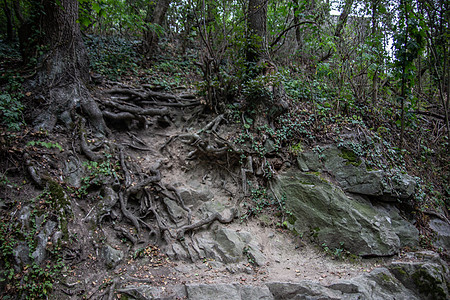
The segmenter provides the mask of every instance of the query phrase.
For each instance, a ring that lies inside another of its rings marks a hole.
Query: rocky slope
[[[39,166],[48,166],[41,186],[45,193],[32,189],[27,196],[36,200],[2,205],[2,214],[13,216],[22,232],[33,228],[32,242],[14,244],[13,255],[18,274],[25,274],[30,263],[44,265],[57,251],[64,263],[61,278],[55,281],[53,299],[273,299],[443,299],[449,298],[449,269],[436,253],[419,251],[419,234],[408,212],[408,200],[415,191],[415,179],[405,174],[394,174],[368,168],[363,158],[358,156],[351,148],[352,138],[338,145],[323,145],[315,150],[297,153],[295,160],[275,155],[268,139],[262,157],[248,151],[239,151],[232,142],[235,125],[223,116],[214,117],[200,113],[199,104],[177,95],[167,108],[156,110],[145,109],[142,116],[133,103],[133,115],[127,115],[125,122],[108,121],[113,131],[109,138],[99,137],[80,128],[81,146],[75,146],[67,139],[57,140],[66,151],[44,148],[44,154],[33,152],[27,161],[28,172],[36,172]],[[449,244],[448,223],[436,217],[433,225],[440,228],[439,241],[444,247]],[[123,108],[125,99],[98,92],[104,104],[113,99],[115,109]],[[265,166],[269,166],[272,176],[265,186],[257,179],[266,173]],[[119,112],[110,112],[111,118],[121,116]],[[161,95],[148,92],[152,98]],[[97,161],[93,160],[96,156],[105,156]],[[51,175],[59,180],[45,179]]]

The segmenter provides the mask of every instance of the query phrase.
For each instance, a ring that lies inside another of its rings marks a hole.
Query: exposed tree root
[[[29,154],[25,152],[24,157],[25,163],[27,167],[28,174],[29,174],[32,180],[38,187],[43,188],[44,188],[44,184],[42,179],[41,177],[36,170],[36,169],[33,164]]]
[[[87,143],[87,140],[85,128],[84,123],[85,125],[85,120],[83,119],[82,118],[79,133],[80,131],[80,144],[82,152],[84,153],[89,160],[94,161],[100,161],[102,158],[102,156],[96,153],[91,150]]]
[[[217,212],[204,219],[197,222],[193,224],[183,226],[176,231],[176,237],[177,239],[181,239],[184,235],[186,232],[194,230],[199,228],[205,225],[211,224],[213,222],[217,220],[219,222],[223,224],[231,223],[236,217],[237,215],[237,211],[234,207],[231,211],[231,215],[227,218],[224,217]]]
[[[166,108],[159,109],[147,108],[145,109],[141,107],[134,105],[128,104],[124,105],[114,101],[104,101],[103,103],[108,106],[115,108],[123,112],[127,112],[136,115],[154,116],[159,115],[168,115],[170,111]]]
[[[190,94],[188,95],[178,96],[166,93],[161,93],[146,89],[146,90],[142,89],[126,88],[115,88],[117,89],[112,89],[107,92],[110,94],[116,94],[129,95],[128,100],[156,100],[156,99],[160,100],[180,102],[188,100],[196,97]],[[150,87],[147,85],[143,85],[143,87]]]
[[[191,223],[192,213],[191,209],[186,206],[180,194],[176,188],[169,184],[166,185],[167,190],[172,191],[176,196],[178,203],[188,214],[188,224],[190,224]]]

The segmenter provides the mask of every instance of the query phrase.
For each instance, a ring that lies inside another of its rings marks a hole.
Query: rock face
[[[304,235],[313,237],[321,244],[325,243],[328,247],[335,248],[343,247],[353,253],[362,256],[384,256],[396,254],[400,248],[407,246],[416,247],[418,240],[418,232],[416,228],[401,217],[395,208],[387,204],[373,204],[369,201],[359,196],[349,196],[341,190],[316,174],[308,174],[296,171],[290,172],[277,176],[273,190],[279,199],[285,199],[287,208],[292,214],[294,221],[292,225],[296,231]]]
[[[432,219],[431,217],[429,224],[431,229],[435,232],[436,236],[436,241],[434,242],[434,246],[443,248],[444,249],[450,249],[450,224],[442,220],[435,217],[433,217]]]
[[[235,283],[223,284],[191,284],[161,287],[141,286],[130,286],[118,291],[138,299],[176,299],[207,300],[211,299],[222,300],[270,300],[321,299],[392,299],[407,300],[432,299],[441,300],[449,299],[450,273],[445,263],[436,256],[430,253],[421,253],[411,258],[414,262],[401,262],[395,263],[385,268],[378,268],[369,273],[347,280],[341,280],[325,286],[313,281],[283,282],[270,282],[257,286],[243,285]],[[418,261],[419,256],[423,259]]]
[[[224,263],[235,263],[243,261],[248,261],[254,265],[261,266],[265,263],[265,258],[259,245],[253,241],[251,235],[247,232],[237,232],[228,228],[218,227],[212,234],[208,233],[201,234],[196,239],[202,257],[214,259],[216,261]]]
[[[333,176],[341,188],[345,191],[362,195],[379,197],[379,199],[387,200],[406,199],[410,198],[414,193],[416,182],[414,178],[408,175],[397,172],[393,175],[381,170],[369,170],[362,158],[358,157],[349,147],[344,146],[339,148],[334,146],[327,146],[320,153],[313,151],[304,152],[300,154],[297,159],[298,165],[301,171],[306,172],[310,172],[325,171]]]
[[[450,279],[450,275],[448,265],[440,259],[436,253],[430,252],[422,252],[417,256],[425,258],[425,261],[403,262],[396,262],[389,266],[390,271],[405,287],[414,291],[422,296],[422,299],[449,299]]]
[[[193,284],[191,285],[187,285],[186,288],[188,299],[205,300],[215,299],[218,300],[238,300],[251,299],[270,300],[275,299],[267,286],[255,287],[257,286],[248,286],[236,284],[218,284],[214,285],[198,284]]]

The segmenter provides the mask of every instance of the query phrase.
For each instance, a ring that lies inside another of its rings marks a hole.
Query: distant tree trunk
[[[269,59],[268,49],[267,32],[267,0],[249,0],[248,8],[247,27],[247,41],[246,58],[247,62],[253,63],[257,63],[263,59]]]
[[[373,36],[377,35],[378,31],[378,7],[380,3],[380,0],[373,0],[371,1],[372,11],[372,30],[371,32]],[[376,69],[373,75],[372,86],[372,104],[370,105],[375,105],[376,102],[378,98],[378,69]]]
[[[305,31],[308,32],[310,31],[308,29],[304,29],[302,30],[300,26],[296,26],[295,29],[295,37],[297,44],[297,50],[302,50],[303,46],[303,36],[305,36]],[[298,24],[301,22],[301,18],[299,16],[299,11],[300,7],[299,0],[292,0],[293,6],[293,18],[294,24]],[[312,14],[316,7],[316,1],[314,0],[310,0],[312,1],[308,1],[308,3],[304,9],[304,13],[308,14]]]
[[[157,1],[150,1],[148,6],[147,15],[145,20],[148,25],[151,23],[156,25],[162,27],[164,23],[167,11],[172,0],[159,0]],[[150,60],[154,54],[155,50],[157,47],[159,40],[159,36],[157,32],[153,29],[149,28],[147,24],[147,27],[147,28],[144,32],[144,37],[143,46],[145,56],[147,60]]]
[[[298,1],[300,0],[292,0],[293,6],[293,14],[294,24],[298,24],[300,21],[298,14],[299,6],[300,8]],[[295,29],[295,36],[297,44],[297,49],[300,50],[303,48],[303,41],[301,33],[300,28],[298,25]]]
[[[14,40],[14,34],[12,16],[11,9],[10,9],[6,0],[2,1],[4,2],[3,10],[5,14],[6,20],[7,34],[6,41],[8,42]]]
[[[354,0],[345,0],[345,2],[343,10],[338,19],[338,21],[335,30],[334,35],[337,40],[340,41],[342,37],[342,33],[345,26],[347,22],[348,16],[350,14],[352,6],[353,6]],[[333,55],[333,51],[331,49],[319,59],[319,62],[323,62],[327,60]]]
[[[248,4],[247,27],[247,36],[246,59],[248,67],[248,79],[252,79],[258,75],[274,75],[278,71],[276,66],[271,60],[268,49],[267,28],[267,6],[268,0],[249,0]],[[288,109],[288,105],[286,98],[286,94],[283,85],[270,82],[266,87],[272,93],[270,98],[264,97],[258,100],[264,108],[269,118],[273,119]],[[259,74],[255,74],[255,70],[259,72]]]
[[[351,10],[354,0],[346,0],[345,3],[343,10],[339,17],[337,25],[335,31],[334,35],[339,38],[341,37],[343,29],[347,22],[348,16],[350,14]]]
[[[20,25],[24,23],[24,18],[22,14],[22,12],[20,6],[20,0],[17,0],[13,2],[13,6],[16,18],[18,19]]]
[[[83,43],[78,22],[78,0],[42,0],[42,6],[43,10],[39,21],[41,25],[38,45],[43,45],[46,52],[45,56],[38,57],[38,71],[34,85],[42,89],[42,93],[46,99],[44,107],[38,107],[34,120],[34,126],[50,130],[54,127],[58,119],[62,121],[68,126],[73,122],[72,117],[77,107],[86,115],[96,131],[104,133],[106,128],[101,112],[86,87],[90,78],[89,71],[89,61],[86,49]]]

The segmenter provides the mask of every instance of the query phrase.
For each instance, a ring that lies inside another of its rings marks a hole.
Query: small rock
[[[124,253],[120,250],[115,249],[110,246],[111,245],[107,245],[102,248],[102,252],[103,258],[107,267],[109,268],[113,268],[117,266],[123,259],[124,257]]]

